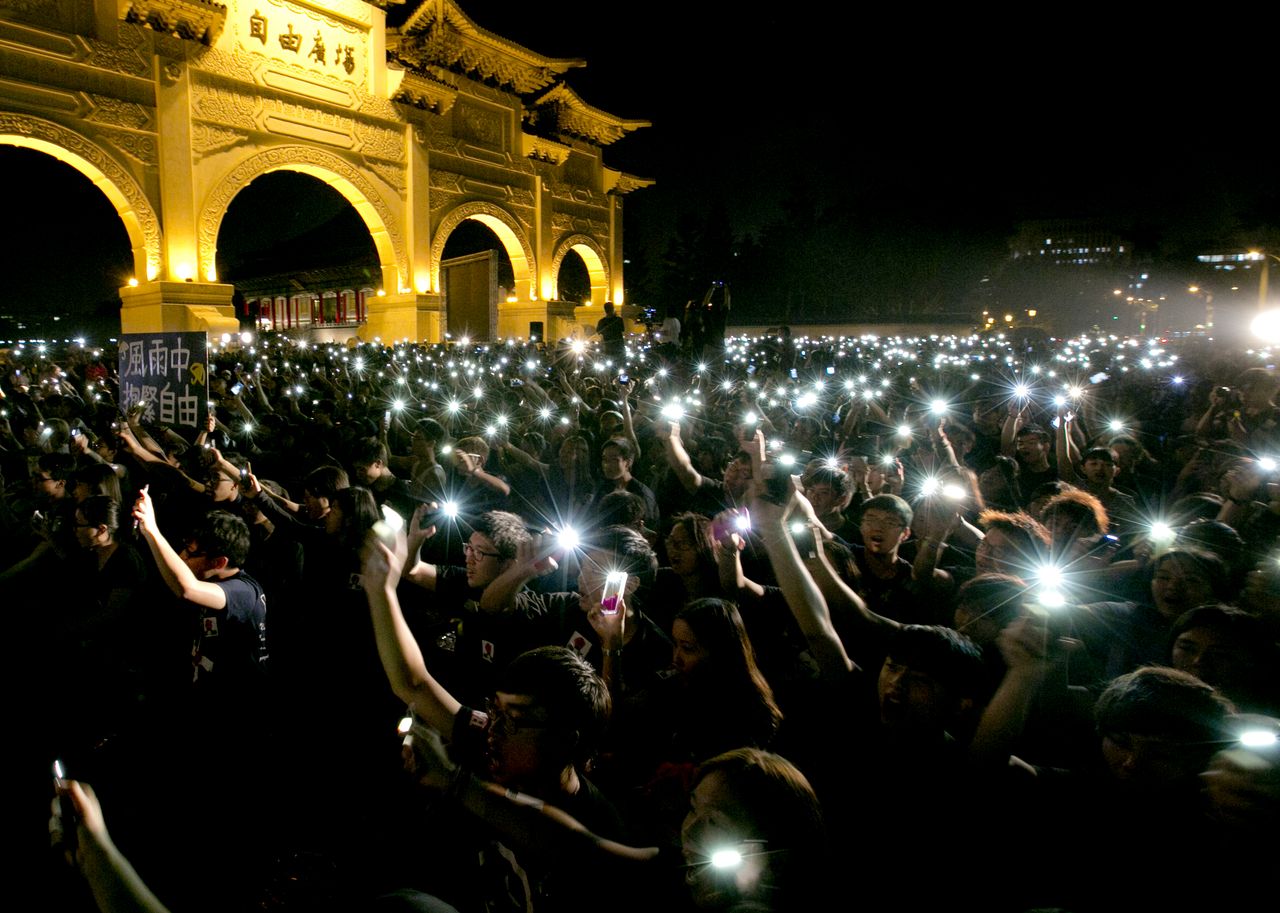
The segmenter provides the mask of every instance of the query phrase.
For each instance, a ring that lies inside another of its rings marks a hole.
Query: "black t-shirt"
[[[601,317],[596,326],[596,331],[601,337],[606,350],[622,347],[625,324],[621,317],[615,316]]]
[[[268,658],[266,627],[266,597],[260,585],[249,575],[241,572],[225,580],[210,581],[223,590],[226,600],[225,608],[220,610],[200,607],[192,643],[192,681],[197,689],[206,693],[242,697],[253,692],[262,681]]]
[[[601,898],[618,887],[599,866],[582,866],[577,859],[531,860],[490,828],[484,825],[468,834],[480,848],[477,854],[478,869],[471,880],[469,893],[474,898],[477,888],[482,898],[481,907],[490,913],[512,913],[572,911],[598,911]],[[586,777],[579,773],[576,793],[558,793],[540,798],[570,815],[594,834],[613,840],[626,841],[626,829],[616,809]],[[486,745],[490,719],[486,713],[463,706],[455,717],[450,751],[460,763],[483,776],[487,774]]]
[[[522,627],[539,645],[565,646],[577,652],[599,672],[603,667],[603,652],[599,638],[580,607],[579,596],[575,591],[549,594],[530,593]],[[624,648],[622,668],[624,691],[639,690],[650,682],[654,674],[671,666],[672,644],[666,633],[641,611],[628,621],[637,632]]]
[[[912,583],[912,565],[900,556],[896,559],[894,577],[882,578],[873,573],[867,560],[865,547],[854,545],[852,551],[859,574],[858,589],[868,607],[875,613],[905,624],[934,624],[933,614],[927,606],[922,605]]]
[[[1045,470],[1039,471],[1030,470],[1026,465],[1019,462],[1018,484],[1022,499],[1022,506],[1028,506],[1037,488],[1045,483],[1057,481],[1059,477],[1057,469],[1051,462]]]

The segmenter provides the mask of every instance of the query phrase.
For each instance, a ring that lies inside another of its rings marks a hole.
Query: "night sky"
[[[589,66],[568,73],[568,81],[588,103],[612,113],[654,123],[605,150],[607,164],[659,182],[627,197],[626,256],[634,262],[661,254],[680,215],[725,206],[735,236],[759,232],[780,217],[780,204],[797,180],[812,188],[822,209],[841,212],[859,239],[879,231],[905,257],[916,247],[962,236],[959,256],[999,256],[1019,219],[1096,218],[1113,225],[1149,253],[1183,256],[1221,239],[1280,224],[1280,170],[1273,156],[1275,104],[1239,48],[1173,22],[1156,42],[1150,22],[1080,7],[1040,21],[964,11],[867,12],[867,6],[767,5],[754,12],[741,4],[624,5],[568,0],[546,5],[473,0],[463,5],[479,24],[549,56],[585,58]],[[64,302],[78,310],[112,291],[120,268],[101,263],[92,247],[117,248],[123,239],[67,179],[0,150],[0,184],[30,227],[4,248],[4,266],[23,302]],[[859,243],[832,236],[831,244]],[[318,197],[315,212],[329,212]]]

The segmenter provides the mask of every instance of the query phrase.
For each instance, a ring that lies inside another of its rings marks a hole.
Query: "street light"
[[[1203,295],[1205,302],[1205,320],[1204,325],[1206,329],[1212,329],[1214,325],[1213,293],[1207,290],[1203,290],[1197,285],[1188,286],[1188,292],[1193,295]]]

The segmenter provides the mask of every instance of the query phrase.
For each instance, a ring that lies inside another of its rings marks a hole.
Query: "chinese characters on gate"
[[[119,354],[120,406],[125,412],[136,403],[144,403],[143,420],[179,427],[199,428],[204,425],[208,403],[207,362],[207,339],[205,333],[157,333],[153,334],[126,334],[121,337]]]
[[[304,56],[319,64],[342,68],[350,76],[356,68],[355,49],[353,45],[336,42],[332,52],[332,59],[328,55],[324,33],[317,29]],[[295,32],[293,23],[289,22],[283,32],[276,28],[276,38],[282,50],[296,54],[301,52],[307,39],[303,33]],[[255,9],[254,13],[249,19],[249,37],[256,39],[266,46],[271,36],[271,28],[269,18],[261,14],[260,10]]]

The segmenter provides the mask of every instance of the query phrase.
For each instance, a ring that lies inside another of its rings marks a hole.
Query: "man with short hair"
[[[640,687],[655,673],[670,666],[671,639],[635,605],[635,591],[652,583],[657,570],[657,557],[643,536],[631,529],[615,525],[595,531],[575,552],[579,567],[576,588],[571,592],[532,595],[539,605],[537,613],[522,621],[529,633],[543,643],[568,645],[600,671],[615,693]],[[479,602],[483,611],[508,614],[516,607],[515,598],[528,582],[546,571],[554,547],[537,537],[522,550],[516,561],[486,589]],[[609,573],[623,572],[628,576],[616,618],[621,624],[602,618],[602,598]]]
[[[1132,535],[1139,521],[1139,513],[1136,500],[1131,496],[1115,488],[1113,483],[1120,470],[1118,455],[1110,446],[1095,446],[1086,451],[1078,466],[1081,485],[1085,491],[1097,498],[1105,509],[1112,525],[1112,532],[1119,536]]]
[[[403,517],[406,524],[412,516],[418,504],[404,481],[396,476],[389,466],[389,458],[386,446],[378,438],[367,438],[356,442],[351,452],[352,478],[354,484],[369,488],[379,506],[385,505],[390,507]]]
[[[1032,493],[1043,484],[1057,480],[1059,476],[1057,468],[1050,463],[1051,440],[1049,434],[1038,426],[1028,425],[1017,429],[1014,436],[1013,452],[1005,454],[1015,458],[1019,467],[1018,479],[1023,501],[1021,506],[1025,508],[1029,505]]]
[[[595,505],[607,494],[613,491],[628,491],[640,497],[645,502],[645,524],[652,529],[658,529],[659,511],[654,492],[633,476],[631,472],[636,456],[632,443],[625,437],[614,437],[605,442],[601,452],[601,472],[603,477],[590,498],[590,504]]]
[[[414,731],[412,738],[443,738],[451,744],[451,755],[460,761],[447,794],[465,810],[473,812],[487,801],[486,787],[476,775],[492,780],[523,801],[556,806],[595,831],[599,826],[614,840],[622,836],[622,823],[616,811],[586,776],[586,767],[607,724],[612,702],[606,685],[574,650],[547,646],[521,654],[503,671],[483,710],[466,706],[441,685],[432,674],[402,614],[396,592],[407,549],[401,541],[394,550],[371,538],[362,573],[379,651],[391,687],[430,731]],[[576,868],[574,859],[547,860],[507,835],[485,831],[479,851],[458,860],[469,869],[479,862],[479,871],[469,872],[465,885],[433,884],[432,889],[448,896],[451,887],[473,896],[477,882],[494,909],[582,910],[598,907],[600,886],[593,884],[599,874]],[[451,827],[435,836],[459,848],[459,832]]]
[[[138,529],[149,548],[164,583],[175,596],[197,610],[191,657],[194,692],[220,713],[238,714],[240,701],[255,699],[267,664],[266,600],[260,584],[241,570],[248,557],[250,532],[242,519],[224,511],[211,511],[192,533],[180,551],[175,551],[160,531],[150,494],[143,488],[134,506],[133,517],[138,523]]]
[[[845,542],[856,542],[857,524],[845,514],[851,503],[854,492],[854,484],[849,474],[842,469],[819,466],[812,469],[807,469],[802,477],[803,493],[813,507],[818,519],[826,529]]]
[[[420,559],[421,546],[437,532],[428,517],[429,506],[424,506],[413,516],[408,535],[408,560],[403,578],[434,595],[420,604],[426,619],[413,619],[419,639],[429,644],[428,655],[450,689],[469,700],[479,700],[492,689],[495,676],[519,654],[538,644],[530,631],[532,617],[541,611],[535,595],[523,588],[514,595],[511,613],[499,619],[480,610],[480,601],[486,588],[512,565],[521,550],[532,538],[522,517],[506,511],[488,511],[476,517],[462,546],[463,565],[432,563]]]
[[[932,620],[935,611],[921,599],[921,588],[915,585],[912,564],[899,554],[900,548],[910,537],[914,513],[910,504],[897,495],[881,494],[866,500],[860,508],[859,523],[862,545],[852,545],[853,558],[858,574],[858,590],[870,610],[879,615],[904,623],[918,623]]]
[[[625,326],[623,319],[615,314],[615,305],[610,301],[606,301],[603,306],[604,315],[596,324],[596,335],[600,338],[605,356],[617,364],[621,364],[625,356],[624,336]]]
[[[663,443],[672,473],[686,492],[695,497],[689,509],[707,516],[714,516],[725,510],[743,506],[746,502],[748,487],[752,479],[752,466],[750,453],[744,448],[740,448],[726,465],[722,481],[707,477],[698,471],[682,441],[680,425],[675,421],[661,420],[654,429]]]

